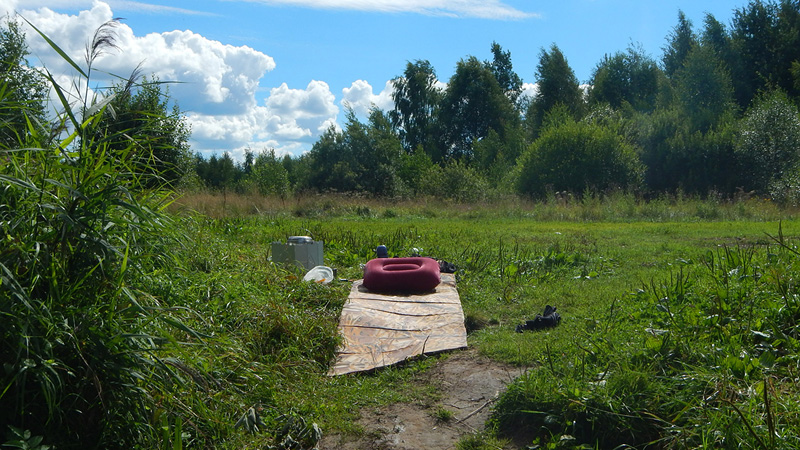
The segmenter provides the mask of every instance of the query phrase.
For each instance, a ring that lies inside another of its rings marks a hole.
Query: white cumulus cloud
[[[173,82],[166,86],[170,96],[185,113],[192,130],[191,149],[206,155],[228,151],[240,157],[247,148],[256,150],[274,148],[280,154],[299,154],[308,149],[327,128],[336,125],[339,108],[328,84],[322,81],[312,81],[303,89],[295,89],[284,83],[270,90],[267,98],[259,98],[259,85],[263,77],[277,66],[272,57],[247,46],[232,46],[205,37],[189,30],[176,30],[139,36],[123,21],[113,28],[118,50],[110,50],[96,59],[92,86],[106,86],[118,80],[108,78],[104,71],[127,78],[140,64],[142,74]],[[46,7],[24,10],[24,17],[51,39],[76,63],[85,69],[85,47],[95,30],[114,18],[111,3],[95,0],[84,10],[74,15],[58,13]],[[56,78],[61,86],[68,87],[74,82],[84,86],[72,67],[32,30],[26,30],[30,51]],[[20,7],[16,0],[0,0],[0,12],[11,12]],[[35,2],[56,6],[60,0]]]
[[[368,115],[370,110],[374,107],[387,111],[394,108],[394,103],[392,99],[393,86],[391,81],[387,81],[382,91],[374,95],[372,86],[366,80],[357,80],[348,88],[343,88],[342,105],[353,109],[356,114],[363,117]]]
[[[161,81],[177,81],[169,86],[170,93],[178,100],[182,109],[199,113],[230,114],[242,114],[255,106],[255,95],[260,79],[276,67],[273,58],[246,46],[233,46],[209,39],[190,31],[172,31],[136,36],[131,28],[123,22],[112,28],[118,50],[109,50],[95,60],[94,67],[126,78],[140,63],[143,74],[156,75]],[[25,15],[36,27],[53,40],[78,64],[84,65],[86,44],[97,28],[113,19],[113,13],[108,4],[96,1],[90,10],[85,10],[76,16],[58,13],[46,8]],[[38,57],[51,72],[69,73],[69,65],[43,40],[31,32],[29,39],[31,52]]]
[[[275,128],[270,130],[279,136],[303,136],[318,135],[326,129],[335,119],[338,114],[339,110],[335,103],[335,97],[331,91],[328,84],[322,81],[311,81],[305,90],[291,89],[286,83],[282,83],[278,88],[271,89],[270,94],[266,101],[266,107],[270,115],[271,123]]]
[[[534,98],[538,92],[538,87],[539,89],[538,83],[522,83],[522,91],[521,95],[524,97]]]

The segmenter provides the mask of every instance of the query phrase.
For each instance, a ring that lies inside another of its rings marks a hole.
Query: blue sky
[[[624,50],[630,43],[639,44],[658,61],[667,36],[676,23],[681,9],[700,31],[706,12],[729,26],[734,10],[745,6],[747,1],[621,0],[569,0],[541,2],[517,0],[151,0],[136,1],[93,0],[0,0],[0,12],[19,12],[80,61],[86,40],[98,25],[114,17],[125,18],[118,30],[121,52],[97,61],[100,67],[125,76],[140,61],[145,72],[157,74],[160,79],[184,82],[170,87],[170,92],[186,112],[193,129],[192,148],[206,155],[228,151],[238,158],[247,147],[256,151],[269,148],[296,155],[309,150],[323,130],[344,120],[345,103],[362,114],[373,104],[388,110],[392,106],[386,82],[402,74],[407,61],[429,60],[445,84],[459,60],[471,56],[489,60],[493,40],[510,52],[515,70],[532,89],[540,51],[554,43],[562,50],[581,83],[588,81],[595,66],[604,55]],[[68,68],[29,30],[29,45],[38,62],[68,80]]]

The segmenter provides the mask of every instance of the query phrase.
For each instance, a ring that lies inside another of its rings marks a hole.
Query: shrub
[[[800,160],[800,117],[797,109],[782,91],[772,91],[755,100],[753,105],[741,121],[735,151],[740,161],[746,190],[755,190],[760,193],[768,193],[770,183],[793,175]]]
[[[474,202],[484,200],[489,186],[486,180],[476,169],[458,161],[452,161],[443,167],[433,165],[424,173],[420,182],[420,189],[422,194],[462,202]]]
[[[520,159],[520,172],[516,187],[521,194],[542,198],[548,190],[579,193],[589,190],[602,191],[614,188],[636,188],[641,185],[643,170],[634,147],[612,130],[598,125],[568,121],[560,125],[546,129]]]

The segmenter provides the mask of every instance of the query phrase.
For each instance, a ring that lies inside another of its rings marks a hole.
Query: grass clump
[[[437,422],[444,423],[450,423],[455,417],[454,413],[450,410],[440,405],[436,407],[432,415]]]

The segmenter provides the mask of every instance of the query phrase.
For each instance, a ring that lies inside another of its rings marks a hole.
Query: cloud
[[[390,13],[413,13],[439,16],[464,17],[497,20],[518,20],[539,17],[538,14],[521,11],[505,4],[499,0],[241,0],[256,3],[278,5],[287,5],[321,9],[340,9]]]
[[[94,61],[94,67],[127,78],[140,63],[143,74],[154,75],[162,81],[178,81],[168,86],[170,94],[178,99],[181,108],[195,112],[221,114],[241,114],[254,107],[259,80],[276,66],[272,57],[246,46],[234,46],[211,40],[191,31],[173,31],[136,36],[131,28],[122,22],[114,28],[118,51],[110,50]],[[27,13],[27,18],[52,39],[77,63],[83,64],[86,44],[94,30],[114,17],[107,3],[95,2],[91,9],[82,11],[76,16],[60,14],[46,8]],[[51,72],[70,73],[70,66],[51,49],[43,39],[31,34],[30,45],[32,54],[36,55]]]
[[[328,83],[312,80],[305,90],[292,89],[284,82],[278,88],[270,89],[270,94],[266,101],[266,107],[270,115],[270,126],[268,130],[279,136],[299,138],[305,136],[318,135],[325,131],[335,119],[338,114],[339,110],[335,103],[335,96],[331,93]]]
[[[13,13],[17,8],[18,4],[18,0],[0,0],[0,11],[3,15]]]
[[[345,107],[350,107],[358,115],[364,117],[368,115],[371,108],[376,107],[385,111],[390,110],[394,108],[394,103],[392,99],[393,86],[391,81],[387,81],[382,91],[374,95],[372,86],[367,81],[361,80],[357,80],[351,84],[350,88],[344,88],[341,104]]]
[[[263,105],[250,107],[245,114],[215,114],[189,113],[187,117],[192,125],[192,148],[203,154],[232,150],[234,157],[242,156],[245,148],[256,150],[272,148],[279,154],[299,154],[309,149],[322,133],[332,126],[336,126],[339,109],[335,104],[335,98],[326,82],[311,81],[305,89],[291,89],[284,83],[271,90]]]
[[[524,97],[534,98],[538,92],[538,83],[523,83],[521,95]]]
[[[123,22],[113,28],[118,50],[110,50],[95,61],[92,85],[108,85],[118,80],[105,76],[104,71],[126,77],[141,63],[142,74],[156,76],[162,81],[176,81],[165,86],[171,97],[185,113],[192,130],[192,150],[205,154],[230,151],[236,156],[247,148],[275,148],[279,154],[290,152],[297,154],[308,149],[325,130],[335,125],[339,109],[327,83],[312,80],[305,89],[292,89],[285,83],[270,90],[267,98],[258,99],[259,84],[264,75],[277,67],[272,57],[246,46],[227,45],[187,30],[179,30],[136,36],[133,30]],[[26,12],[25,17],[55,42],[79,65],[83,67],[86,44],[94,31],[114,17],[109,3],[95,1],[92,6],[76,15],[61,14],[47,8]],[[86,86],[69,64],[31,29],[27,34],[31,52],[56,78],[61,86],[68,87],[74,82]]]
[[[341,92],[340,102],[325,81],[313,80],[304,88],[296,88],[285,83],[267,90],[259,85],[267,74],[277,66],[271,56],[247,46],[231,46],[205,37],[189,30],[178,30],[138,35],[123,21],[114,28],[118,50],[112,50],[96,59],[89,90],[109,85],[119,80],[106,76],[104,71],[126,77],[140,64],[143,75],[156,76],[162,81],[176,81],[166,85],[169,95],[185,113],[192,132],[190,143],[193,151],[206,155],[229,151],[236,157],[243,155],[245,149],[259,150],[273,147],[278,154],[291,153],[297,155],[309,150],[323,132],[332,127],[339,128],[337,120],[342,106],[347,105],[365,116],[373,105],[385,110],[393,109],[391,82],[386,82],[379,93],[365,80],[357,80]],[[95,0],[77,14],[62,14],[46,7],[24,10],[24,16],[62,48],[79,66],[83,67],[86,44],[95,30],[115,17],[111,5],[136,6],[129,2],[106,2]],[[72,67],[32,30],[27,30],[28,42],[32,55],[52,73],[61,86],[67,88],[76,82],[82,89],[87,88],[85,81],[79,78]],[[37,1],[0,0],[0,12],[9,12],[21,3],[30,9]],[[45,2],[51,6],[60,5],[59,0]]]

